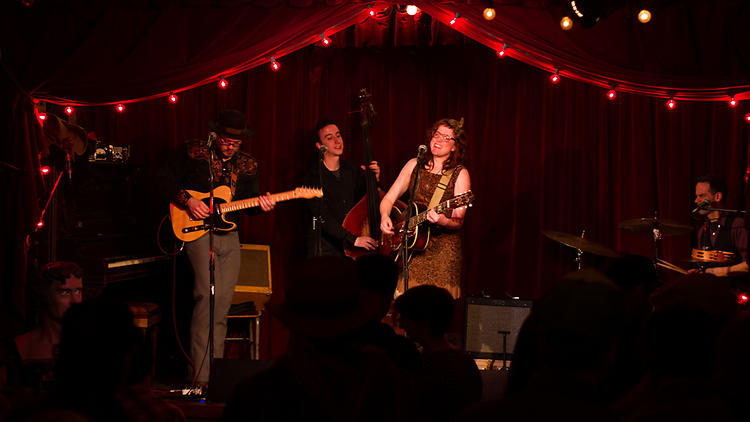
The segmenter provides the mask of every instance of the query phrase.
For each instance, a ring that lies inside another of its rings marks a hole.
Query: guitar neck
[[[259,197],[249,198],[225,203],[219,205],[219,210],[223,213],[231,212],[259,206]],[[298,198],[294,190],[277,193],[269,195],[276,202],[280,202]]]
[[[410,218],[409,223],[409,227],[415,227],[418,225],[423,223],[427,219],[427,215],[430,210],[428,209]],[[432,208],[435,212],[439,214],[454,207],[451,204],[451,200],[447,200],[439,204]]]

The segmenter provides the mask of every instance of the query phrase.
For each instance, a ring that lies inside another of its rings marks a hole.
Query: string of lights
[[[666,99],[665,107],[669,110],[676,110],[678,99],[701,101],[706,99],[699,96],[690,96],[683,93],[678,89],[666,89],[655,87],[636,87],[631,83],[593,74],[585,69],[576,68],[569,64],[563,67],[538,54],[515,45],[511,48],[506,40],[497,34],[494,27],[487,28],[481,22],[430,2],[420,2],[422,8],[412,4],[406,6],[406,13],[413,16],[423,11],[433,18],[494,50],[498,58],[509,56],[520,61],[551,72],[549,79],[551,84],[559,84],[564,77],[603,87],[607,100],[615,101],[618,91]],[[178,103],[178,93],[216,82],[219,89],[227,89],[229,84],[226,78],[267,63],[274,72],[280,70],[281,66],[279,59],[300,49],[316,43],[327,48],[334,43],[330,37],[352,25],[363,13],[372,17],[376,16],[375,3],[368,3],[351,15],[340,20],[323,31],[312,34],[291,45],[281,45],[270,55],[202,80],[188,86],[152,96],[101,103],[91,103],[72,101],[66,103],[47,99],[44,101],[65,106],[64,112],[70,115],[75,111],[74,106],[113,106],[118,113],[126,112],[126,104],[150,100],[164,96],[171,103]],[[573,19],[584,19],[581,8],[577,8],[575,0],[570,2],[574,18],[565,16],[560,24],[562,30],[569,30],[573,25]],[[494,19],[497,13],[491,3],[483,10],[481,16],[488,22]],[[645,9],[638,13],[638,19],[644,23],[651,21],[651,12]],[[733,92],[728,92],[726,97],[731,108],[736,107],[739,102]],[[37,116],[42,124],[45,118],[44,107],[37,107]],[[750,112],[744,118],[750,124]],[[741,91],[750,87],[736,87]],[[35,104],[41,102],[36,98]]]

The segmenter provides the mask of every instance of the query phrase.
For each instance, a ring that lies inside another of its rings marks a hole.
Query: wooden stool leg
[[[260,329],[260,316],[253,318],[255,327],[254,328],[254,337],[253,352],[251,358],[255,360],[259,360],[259,351]]]
[[[254,318],[250,317],[247,322],[248,326],[246,327],[248,328],[246,340],[247,340],[249,348],[248,347],[248,352],[250,356],[250,359],[253,360],[254,358],[253,332],[253,322]]]

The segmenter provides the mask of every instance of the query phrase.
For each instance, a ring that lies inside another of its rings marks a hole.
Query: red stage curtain
[[[303,171],[316,157],[310,131],[318,117],[327,116],[340,120],[347,144],[346,158],[359,162],[362,156],[356,117],[349,114],[352,99],[361,87],[370,90],[379,117],[372,131],[374,155],[381,164],[383,187],[388,187],[405,161],[415,154],[432,122],[443,117],[465,117],[470,146],[468,164],[477,201],[466,217],[465,293],[538,297],[557,276],[573,268],[574,251],[544,238],[539,232],[544,229],[576,233],[586,229],[586,237],[624,252],[651,255],[651,239],[617,230],[619,220],[651,216],[657,204],[662,217],[689,223],[694,177],[711,171],[725,175],[730,183],[730,206],[739,206],[746,163],[748,128],[741,117],[750,110],[745,103],[732,110],[724,103],[679,102],[677,110],[667,112],[663,100],[623,94],[610,104],[602,88],[566,79],[556,86],[548,83],[548,73],[514,60],[498,60],[492,50],[469,40],[444,25],[428,21],[407,25],[392,25],[412,19],[401,13],[383,15],[335,37],[336,48],[308,47],[281,58],[281,71],[273,73],[264,65],[229,78],[230,88],[221,92],[213,84],[180,93],[180,100],[173,106],[162,98],[128,105],[125,113],[119,115],[110,107],[78,108],[78,122],[108,143],[133,144],[133,162],[141,164],[148,178],[154,176],[163,159],[186,139],[206,136],[206,124],[220,108],[233,107],[247,112],[257,135],[242,147],[260,160],[261,188],[274,193],[298,185]],[[95,20],[95,9],[89,19],[62,16],[63,23],[83,22],[68,45],[52,47],[43,37],[18,41],[28,56],[18,61],[21,48],[9,51],[9,67],[26,89],[89,101],[105,101],[163,93],[217,74],[228,67],[254,63],[272,52],[265,35],[280,43],[312,29],[327,27],[362,4],[345,4],[333,11],[314,4],[295,15],[277,15],[274,9],[260,9],[264,19],[286,29],[271,34],[265,21],[254,20],[252,13],[241,13],[242,19],[232,20],[236,13],[198,8],[174,25],[162,12],[128,17],[115,37],[102,35],[115,18]],[[302,256],[303,203],[289,202],[262,216],[243,219],[241,240],[272,245],[274,289],[281,292],[286,274]],[[26,147],[35,135],[28,103],[16,102],[25,115],[11,120],[18,134],[9,147],[21,161],[9,158],[28,175],[34,171],[35,149]],[[167,205],[151,191],[144,193],[150,221],[143,234],[151,236]],[[687,236],[664,240],[664,258],[676,263],[689,252],[690,241]],[[534,38],[529,43],[559,54],[547,38]],[[35,216],[36,210],[27,196],[20,208]],[[480,5],[457,3],[467,16]],[[43,46],[51,61],[43,61],[33,49]],[[265,353],[278,354],[280,342],[273,340]],[[190,39],[189,47],[172,48],[177,39]],[[205,14],[212,26],[197,25],[199,14]],[[603,265],[598,258],[586,256],[586,265]],[[717,76],[705,62],[703,77]],[[202,38],[219,27],[217,39]],[[653,75],[657,85],[665,81],[658,72]],[[491,25],[511,25],[507,20],[497,20]],[[730,64],[728,76],[738,68]]]
[[[680,98],[723,99],[734,93],[737,99],[750,99],[750,52],[743,44],[750,36],[750,11],[743,0],[708,2],[696,0],[672,3],[654,9],[654,18],[650,24],[640,24],[630,8],[619,9],[588,30],[577,26],[571,31],[561,32],[558,22],[564,11],[539,1],[496,2],[497,18],[488,22],[481,17],[485,2],[414,1],[423,10],[414,18],[402,12],[392,40],[373,37],[369,31],[385,24],[383,17],[391,15],[394,6],[391,2],[327,1],[238,1],[236,6],[217,7],[214,1],[193,1],[180,8],[167,1],[164,7],[130,9],[105,3],[84,7],[66,7],[39,2],[34,7],[6,6],[5,18],[9,36],[3,50],[4,60],[13,64],[12,71],[31,94],[61,102],[112,103],[165,94],[266,63],[272,55],[278,58],[319,40],[323,31],[329,36],[355,23],[365,23],[354,44],[359,47],[381,41],[410,46],[419,36],[420,26],[413,23],[425,13],[444,24],[458,14],[459,18],[451,28],[498,51],[507,42],[509,56],[551,71],[559,67],[561,75],[603,86],[615,85],[622,91]],[[370,20],[364,9],[372,3],[379,16]],[[439,45],[451,42],[452,36],[428,38]]]
[[[298,185],[304,170],[316,157],[310,131],[318,117],[331,116],[341,121],[347,147],[346,158],[359,162],[363,161],[356,116],[349,117],[351,102],[360,87],[370,90],[379,117],[372,131],[374,154],[382,166],[383,186],[388,187],[405,161],[414,155],[432,121],[442,117],[465,117],[470,146],[469,167],[477,200],[466,219],[465,268],[465,293],[538,297],[557,276],[574,268],[575,251],[542,237],[541,229],[577,233],[585,229],[587,238],[624,252],[652,255],[650,237],[619,231],[616,223],[626,219],[652,216],[656,198],[662,217],[689,224],[694,177],[713,171],[729,177],[732,205],[740,205],[747,133],[741,110],[729,110],[724,103],[681,103],[676,111],[668,112],[661,101],[622,94],[611,104],[598,88],[571,81],[552,86],[545,73],[514,61],[499,61],[482,46],[387,50],[308,48],[288,57],[278,74],[262,66],[230,81],[232,90],[220,91],[211,86],[186,93],[175,107],[158,100],[132,106],[123,115],[99,108],[92,122],[99,135],[116,143],[133,143],[149,173],[157,168],[161,158],[186,138],[203,136],[214,109],[230,106],[247,110],[257,135],[242,148],[259,158],[262,188],[273,193]],[[275,290],[283,289],[283,280],[301,257],[305,224],[302,202],[281,203],[273,213],[244,219],[241,234],[242,241],[272,244]],[[679,264],[689,254],[690,240],[688,235],[664,239],[664,258]],[[605,265],[601,259],[586,254],[585,266]],[[164,202],[154,209],[153,224],[167,210]]]

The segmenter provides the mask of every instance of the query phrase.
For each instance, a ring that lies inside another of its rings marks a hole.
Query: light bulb
[[[571,18],[567,16],[564,16],[560,21],[560,27],[564,30],[566,31],[571,29],[573,25],[573,22]]]
[[[646,9],[642,9],[638,14],[638,20],[642,23],[648,23],[651,19],[652,16],[650,11]]]
[[[494,19],[496,15],[496,12],[494,8],[490,7],[484,9],[483,14],[484,19],[488,20],[489,21]]]

